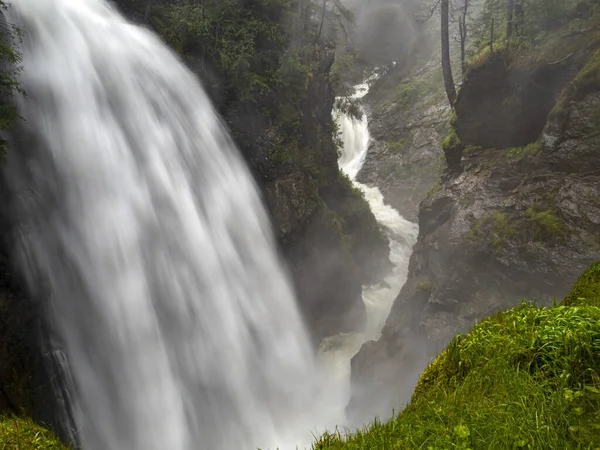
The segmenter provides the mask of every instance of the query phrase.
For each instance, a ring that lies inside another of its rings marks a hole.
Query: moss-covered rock
[[[597,79],[594,68],[588,65],[588,69],[580,72],[594,51],[593,43],[595,38],[585,34],[568,34],[566,26],[556,32],[539,47],[517,51],[491,53],[487,50],[467,72],[455,104],[458,119],[455,124],[456,133],[464,144],[496,148],[522,147],[539,139],[549,114],[554,109],[553,115],[558,115],[563,109],[564,99],[556,103],[563,90],[577,74],[584,85],[592,87]]]

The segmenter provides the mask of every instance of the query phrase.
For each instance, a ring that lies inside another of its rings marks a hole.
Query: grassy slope
[[[518,307],[492,316],[474,327],[470,333],[457,336],[448,347],[424,372],[408,407],[397,417],[385,423],[375,422],[368,428],[344,437],[337,433],[324,435],[312,448],[321,450],[354,449],[548,449],[600,449],[600,262],[584,273],[564,301],[550,308],[539,308],[525,303]]]
[[[35,423],[30,419],[5,416],[0,418],[0,450],[66,450],[67,449],[52,432]]]

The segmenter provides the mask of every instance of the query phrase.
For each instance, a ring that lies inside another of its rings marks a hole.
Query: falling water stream
[[[389,240],[390,250],[390,259],[394,267],[392,272],[382,283],[363,287],[363,299],[367,312],[367,324],[364,331],[359,333],[347,333],[327,338],[321,344],[318,355],[321,366],[326,368],[330,382],[329,392],[337,399],[331,403],[334,408],[346,407],[351,396],[350,377],[350,361],[366,341],[378,339],[394,301],[407,278],[409,258],[418,235],[418,225],[406,220],[394,209],[385,203],[383,196],[377,187],[368,186],[357,182],[356,178],[362,167],[367,155],[370,139],[367,114],[363,111],[362,117],[358,119],[342,111],[334,111],[334,118],[339,124],[343,144],[338,161],[339,167],[364,194],[379,224],[383,226]],[[378,75],[373,75],[362,84],[355,86],[354,99],[360,99],[368,93],[370,84]],[[343,411],[337,410],[333,417],[343,417]],[[382,416],[392,412],[381,411]]]
[[[10,180],[21,198],[15,215],[21,218],[21,255],[33,290],[45,280],[49,286],[53,324],[64,344],[77,392],[76,421],[84,450],[216,450],[291,447],[299,435],[295,420],[314,403],[315,360],[289,282],[278,259],[268,219],[251,176],[195,77],[153,33],[128,23],[103,0],[14,0],[9,19],[28,31],[22,46],[24,71],[21,79],[29,97],[18,105],[29,135],[35,137],[12,159]]]
[[[370,143],[366,115],[360,121],[340,114],[344,144],[339,166],[364,192],[375,215],[388,234],[394,271],[382,284],[363,289],[369,320],[365,332],[335,336],[324,341],[315,359],[287,277],[278,258],[267,216],[252,178],[196,78],[162,42],[149,31],[126,22],[105,0],[13,0],[8,19],[27,30],[22,47],[24,72],[21,79],[29,97],[18,101],[27,143],[12,155],[7,177],[17,199],[14,215],[20,219],[18,250],[33,293],[46,286],[52,325],[65,349],[75,391],[73,409],[80,442],[84,450],[212,450],[289,449],[310,444],[311,434],[344,422],[343,409],[349,399],[349,362],[364,341],[377,338],[393,301],[404,281],[417,228],[385,204],[379,190],[355,182]],[[367,86],[361,86],[355,96],[366,93]]]

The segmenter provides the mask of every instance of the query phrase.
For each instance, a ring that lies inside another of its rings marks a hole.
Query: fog
[[[428,36],[427,26],[420,23],[413,17],[419,10],[420,2],[413,0],[346,0],[345,5],[354,13],[356,25],[351,33],[352,42],[359,58],[370,65],[387,64],[397,60],[400,56],[413,52],[418,43]]]

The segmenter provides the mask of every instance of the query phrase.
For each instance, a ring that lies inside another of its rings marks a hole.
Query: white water
[[[366,329],[361,333],[348,333],[325,339],[319,348],[319,361],[329,374],[332,381],[329,390],[337,400],[331,403],[344,409],[351,397],[350,374],[350,361],[364,343],[370,340],[378,340],[393,303],[407,278],[409,258],[418,235],[418,225],[406,220],[394,209],[385,203],[383,196],[377,187],[368,186],[357,182],[356,178],[364,163],[369,148],[370,138],[366,112],[360,120],[336,110],[333,115],[339,125],[343,145],[338,161],[339,167],[352,181],[355,186],[362,190],[378,222],[384,227],[390,243],[390,259],[394,267],[393,271],[381,284],[363,287],[363,300],[366,306],[368,319]],[[364,97],[369,92],[369,83],[376,75],[355,87],[355,94],[351,97],[357,99]],[[338,410],[335,415],[343,418],[343,412]],[[381,411],[382,415],[392,412]]]
[[[45,280],[50,288],[54,325],[65,346],[77,392],[76,423],[85,450],[221,450],[290,447],[311,431],[305,420],[318,421],[318,414],[305,419],[319,398],[314,389],[315,367],[308,340],[289,285],[276,254],[268,220],[251,177],[194,76],[152,33],[127,23],[102,0],[14,0],[10,20],[26,28],[23,83],[30,96],[19,105],[28,132],[35,137],[11,163],[13,186],[23,197],[18,213],[23,220],[21,250],[33,291]]]

